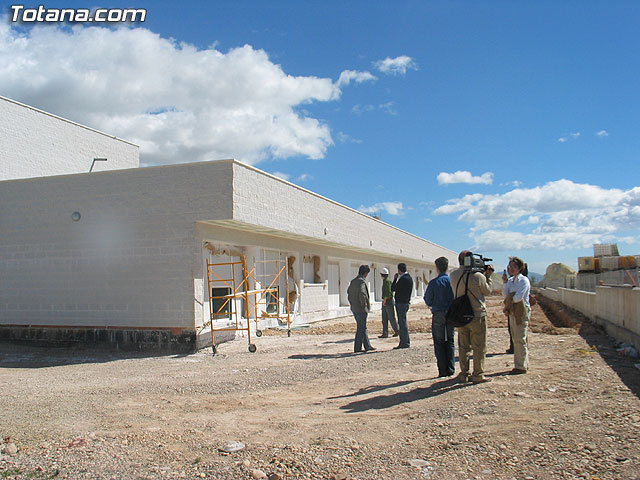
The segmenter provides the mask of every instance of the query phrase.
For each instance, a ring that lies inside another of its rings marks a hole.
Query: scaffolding
[[[277,319],[279,324],[286,323],[288,336],[291,336],[291,316],[288,298],[289,282],[287,274],[288,270],[288,260],[272,260],[256,261],[251,270],[247,269],[245,256],[241,256],[239,261],[212,263],[207,258],[207,277],[209,297],[210,319],[205,326],[211,325],[212,351],[216,353],[215,333],[225,331],[247,331],[249,353],[253,353],[258,349],[251,341],[251,318],[255,318],[255,332],[258,337],[262,336],[262,332],[259,328],[260,319],[270,318]],[[229,318],[230,325],[220,328],[215,328],[215,321],[222,318]],[[286,294],[280,299],[280,280],[283,274]],[[236,275],[237,268],[241,268],[241,276]],[[226,270],[222,274],[219,270]],[[251,283],[255,288],[251,289]]]
[[[291,337],[291,316],[289,298],[289,282],[288,271],[289,269],[288,260],[285,256],[285,260],[268,260],[256,261],[253,269],[248,274],[248,278],[252,279],[257,288],[262,286],[262,290],[256,290],[254,306],[254,312],[256,324],[256,334],[259,338],[262,334],[258,327],[259,320],[268,318],[277,320],[279,325],[286,324],[287,334]],[[280,283],[283,276],[285,292],[284,295],[280,296]],[[259,313],[257,311],[262,308]]]

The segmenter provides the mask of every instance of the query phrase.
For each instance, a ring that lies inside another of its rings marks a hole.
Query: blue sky
[[[541,274],[549,263],[562,262],[577,268],[577,257],[592,255],[592,243],[617,242],[621,254],[640,254],[640,183],[638,173],[640,145],[640,34],[640,3],[629,1],[503,1],[481,2],[435,1],[277,1],[160,2],[108,2],[97,6],[147,8],[147,19],[133,28],[59,25],[16,26],[8,20],[10,2],[0,4],[6,18],[0,20],[0,94],[141,144],[141,163],[151,165],[235,157],[361,211],[379,214],[384,221],[454,250],[470,248],[493,258],[501,270],[509,255],[519,255]],[[51,2],[46,8],[94,8],[95,3]]]

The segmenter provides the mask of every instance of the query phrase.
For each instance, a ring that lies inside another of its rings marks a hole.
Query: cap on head
[[[389,275],[389,270],[385,267],[386,268],[382,268],[381,273],[381,275]]]

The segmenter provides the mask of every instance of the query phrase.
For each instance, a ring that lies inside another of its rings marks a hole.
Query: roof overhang
[[[315,246],[327,247],[367,256],[378,256],[396,259],[400,261],[409,261],[416,263],[427,265],[432,265],[433,263],[420,259],[394,254],[373,249],[353,246],[285,231],[235,220],[227,219],[223,220],[208,220],[195,222],[201,224],[221,227],[234,230],[255,233],[283,239],[292,240]]]

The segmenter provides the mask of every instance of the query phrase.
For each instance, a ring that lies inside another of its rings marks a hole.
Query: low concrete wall
[[[328,281],[323,283],[307,283],[301,282],[300,297],[300,308],[302,314],[320,311],[326,311],[328,308]]]
[[[590,319],[604,327],[608,334],[620,341],[631,344],[640,349],[640,288],[627,286],[596,286],[596,293],[561,288],[557,290],[547,288],[537,291],[547,298],[557,301],[581,313]]]
[[[588,292],[577,290],[572,290],[563,288],[559,289],[562,299],[562,303],[579,312],[591,319],[595,319],[597,310],[596,302],[597,300],[596,293]]]
[[[543,296],[552,300],[561,302],[562,300],[561,292],[559,290],[551,288],[541,288],[543,289],[538,289],[538,293],[542,294]]]

